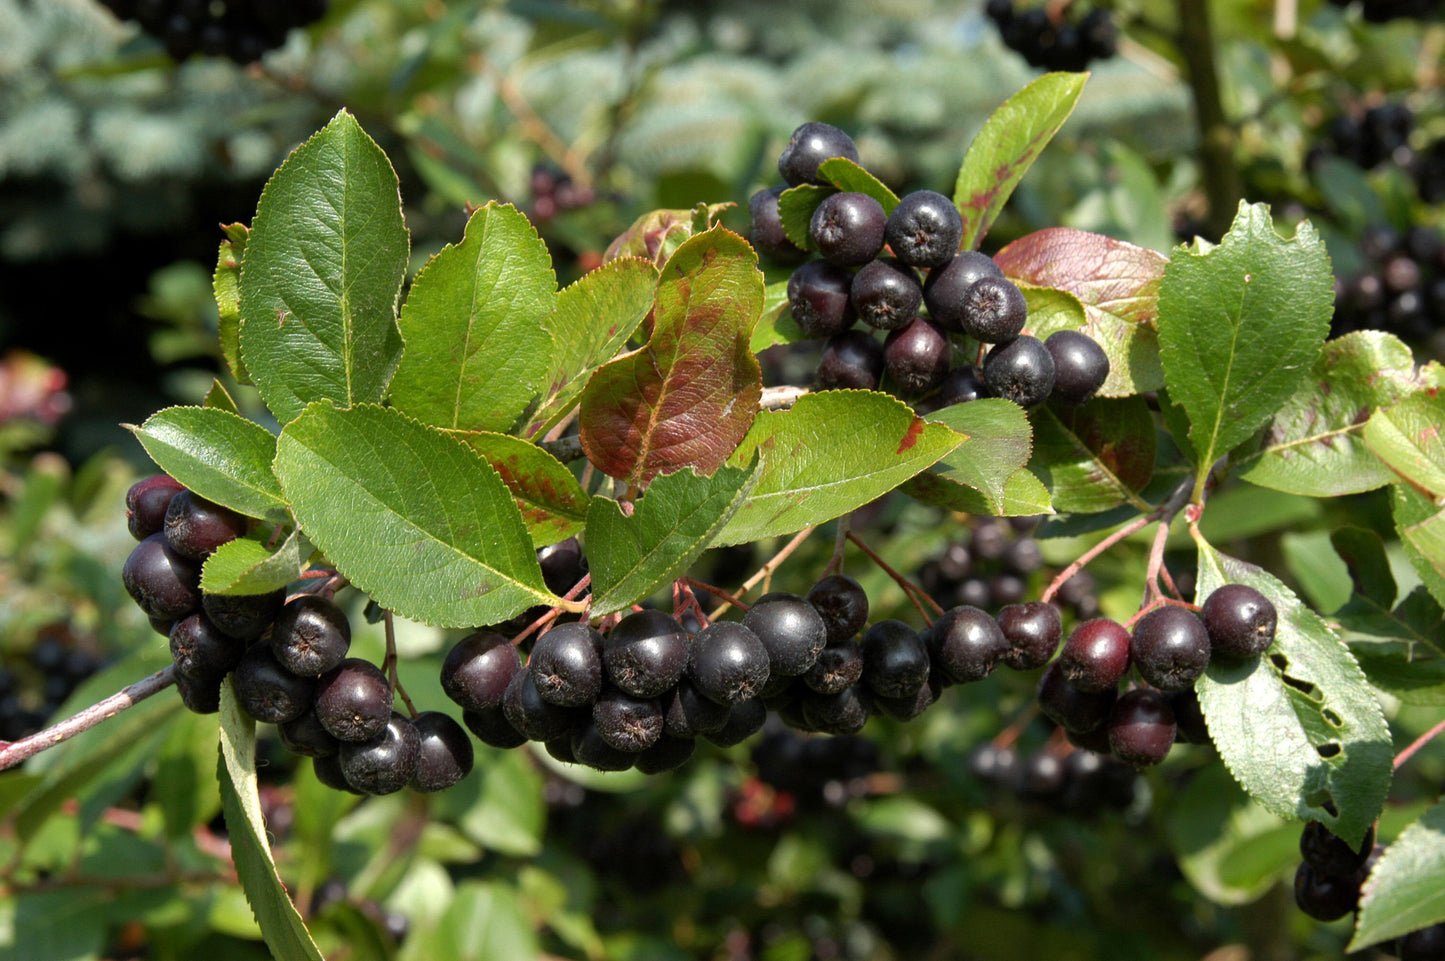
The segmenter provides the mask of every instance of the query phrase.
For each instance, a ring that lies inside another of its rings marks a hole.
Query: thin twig
[[[772,574],[783,561],[792,553],[817,529],[814,525],[800,531],[781,549],[743,584],[736,594],[741,596],[761,581],[769,580]],[[709,615],[709,620],[714,621],[733,604],[729,600],[715,609]]]
[[[3,744],[0,748],[0,770],[8,769],[35,755],[98,725],[171,685],[175,680],[175,666],[168,666],[66,719],[41,731],[16,741]]]
[[[385,672],[395,693],[399,695],[408,710],[410,717],[417,718],[418,712],[404,687],[400,682],[397,671],[398,656],[396,648],[393,615],[389,610],[383,612],[383,621],[386,641]]]
[[[725,601],[727,606],[737,607],[741,611],[746,612],[750,609],[750,605],[746,604],[739,598],[718,587],[685,575],[681,580],[691,589],[704,591]]]
[[[835,539],[835,545],[833,553],[823,571],[824,577],[837,573],[841,573],[847,539],[851,529],[851,514],[846,514],[839,518]]]
[[[920,598],[939,615],[945,614],[944,609],[925,591],[895,570],[850,530],[846,537],[860,548],[866,555],[901,587],[910,601],[919,612],[927,625],[932,626],[932,619],[921,603]]]
[[[1393,767],[1397,770],[1404,764],[1420,749],[1440,734],[1445,731],[1445,720],[1443,720],[1423,734],[1398,754],[1394,760]]]

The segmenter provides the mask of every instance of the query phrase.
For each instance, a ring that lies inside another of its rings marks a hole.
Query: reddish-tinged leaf
[[[698,205],[703,209],[657,209],[642,215],[622,234],[612,241],[604,252],[604,262],[620,257],[633,256],[648,260],[660,267],[671,257],[682,243],[698,232],[699,219],[710,221],[716,214],[732,204]]]
[[[1041,230],[1027,235],[1003,248],[994,258],[1008,277],[1035,285],[1067,291],[1082,301],[1087,319],[1081,330],[1100,343],[1110,358],[1111,372],[1099,396],[1119,397],[1163,387],[1163,372],[1159,361],[1156,327],[1158,294],[1168,258],[1152,250],[1090,232],[1062,227]]]
[[[581,398],[580,433],[584,451],[599,471],[642,486],[658,475],[691,466],[700,474],[710,474],[726,461],[751,426],[761,395],[761,373],[748,341],[764,305],[764,284],[753,250],[739,235],[716,227],[684,242],[662,268],[655,301],[653,334],[646,345],[599,368],[586,385]]]

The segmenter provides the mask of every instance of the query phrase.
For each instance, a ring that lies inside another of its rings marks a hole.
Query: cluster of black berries
[[[865,778],[881,769],[882,760],[878,747],[871,739],[855,736],[821,738],[805,736],[780,727],[764,734],[752,749],[751,757],[759,782],[785,795],[770,800],[774,814],[780,810],[791,813],[796,807],[823,804],[837,807],[863,792]],[[735,804],[735,817],[740,813]]]
[[[18,659],[11,665],[0,667],[0,741],[14,741],[39,731],[80,683],[96,672],[102,665],[102,659],[95,653],[76,643],[63,624],[41,630],[24,661]]]
[[[1020,11],[1016,10],[1012,0],[989,0],[986,9],[987,15],[994,22],[1005,45],[1023,57],[1030,66],[1052,71],[1084,71],[1092,61],[1110,59],[1118,53],[1118,30],[1111,11],[1096,6],[1075,20],[1068,19],[1077,4],[1069,2],[1053,16],[1047,4]]]
[[[1389,331],[1412,343],[1423,344],[1438,330],[1445,327],[1445,236],[1436,228],[1420,225],[1401,233],[1387,227],[1370,229],[1361,239],[1360,247],[1370,266],[1357,275],[1337,278],[1332,334],[1337,335],[1359,329],[1376,329]]]
[[[1041,676],[1036,696],[1042,713],[1064,729],[1073,744],[1103,754],[1110,754],[1139,768],[1162,762],[1176,740],[1205,744],[1209,741],[1193,686],[1212,660],[1243,660],[1261,655],[1273,641],[1278,616],[1272,602],[1247,585],[1231,584],[1218,588],[1206,598],[1199,613],[1175,604],[1150,609],[1130,630],[1108,618],[1093,618],[1074,628],[1059,655]],[[1144,684],[1119,691],[1132,667]]]
[[[1040,546],[1031,533],[1037,526],[1038,518],[1018,517],[1007,519],[984,517],[969,520],[966,536],[947,544],[939,554],[923,562],[918,571],[919,584],[943,607],[964,604],[987,610],[1022,601],[1027,594],[1030,578],[1043,569],[1044,563]],[[1086,571],[1079,571],[1063,584],[1056,595],[1057,602],[1077,619],[1086,619],[1096,616],[1099,607],[1093,579]]]
[[[197,53],[207,56],[224,56],[240,64],[254,63],[269,50],[281,45],[291,29],[306,26],[322,18],[328,9],[327,0],[100,0],[120,18],[135,20],[145,31],[158,39],[172,58],[179,62]]]
[[[1346,114],[1336,117],[1328,125],[1326,141],[1328,151],[1351,162],[1362,169],[1370,170],[1387,162],[1393,162],[1401,166],[1409,166],[1409,138],[1415,126],[1415,119],[1411,110],[1403,103],[1387,102],[1367,109],[1359,118]]]
[[[201,564],[217,547],[245,533],[250,521],[241,515],[197,496],[164,474],[133,484],[126,497],[130,530],[140,542],[124,564],[122,582],[158,632],[168,635],[178,691],[189,709],[203,714],[218,711],[222,681],[231,674],[238,705],[254,719],[277,725],[282,743],[294,753],[311,757],[318,777],[331,786],[360,793],[385,794],[409,785],[420,791],[436,791],[452,785],[471,769],[473,748],[460,726],[445,714],[429,711],[410,719],[394,711],[392,685],[377,665],[348,656],[351,632],[346,615],[328,598],[304,593],[287,601],[284,589],[260,595],[220,595],[201,592]]]
[[[1398,19],[1426,20],[1438,15],[1445,10],[1445,4],[1440,0],[1330,0],[1333,5],[1343,7],[1359,4],[1363,19],[1372,23],[1383,23]]]
[[[530,218],[535,222],[544,222],[561,213],[589,206],[597,199],[595,188],[589,185],[579,185],[566,173],[549,164],[538,164],[533,167],[529,181],[531,196]]]
[[[1008,805],[1019,799],[1067,814],[1089,817],[1107,810],[1124,810],[1135,802],[1137,774],[1134,768],[1110,756],[1083,749],[1071,749],[1061,752],[1045,746],[1022,757],[1011,747],[986,743],[975,749],[969,757],[970,770],[977,780]]]
[[[827,339],[815,376],[819,388],[891,389],[929,410],[985,396],[1003,397],[1029,408],[1050,399],[1072,404],[1084,403],[1102,386],[1110,371],[1107,356],[1095,341],[1076,331],[1059,331],[1043,341],[1024,333],[1028,311],[1024,295],[985,253],[957,250],[964,230],[960,212],[946,196],[924,189],[905,195],[890,214],[874,196],[844,190],[825,197],[812,214],[809,236],[823,259],[803,262],[788,280],[790,313],[807,336]],[[785,235],[779,211],[780,198],[787,187],[820,183],[819,164],[839,156],[857,162],[857,148],[844,131],[815,121],[798,127],[777,163],[786,185],[757,192],[750,201],[753,244],[762,252],[784,261],[805,256]],[[953,364],[955,340],[962,349],[988,350],[980,367]],[[873,332],[887,332],[881,343]]]

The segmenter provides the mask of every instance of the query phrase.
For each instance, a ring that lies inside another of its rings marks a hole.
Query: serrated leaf
[[[1434,806],[1408,827],[1387,848],[1372,870],[1363,888],[1356,929],[1348,950],[1353,951],[1445,920],[1445,890],[1439,882],[1445,874],[1445,801]]]
[[[826,185],[802,184],[786,189],[779,197],[779,215],[781,224],[788,239],[804,251],[816,249],[811,237],[810,226],[813,213],[825,198],[839,191]]]
[[[1026,331],[1037,339],[1044,340],[1053,333],[1062,330],[1081,330],[1087,321],[1084,306],[1077,296],[1067,291],[1046,287],[1042,287],[1020,282],[1019,286],[1028,307]]]
[[[1411,394],[1392,406],[1375,412],[1364,425],[1363,438],[1366,445],[1393,472],[1415,488],[1436,498],[1445,497],[1445,439],[1442,435],[1442,427],[1445,423],[1445,397],[1437,387],[1431,387]]]
[[[1038,78],[1012,96],[991,115],[968,148],[956,180],[953,199],[963,216],[964,229],[960,249],[977,248],[1015,188],[1034,161],[1072,113],[1089,75],[1080,73],[1049,73]]]
[[[482,457],[457,438],[421,424],[392,409],[368,405],[342,410],[317,402],[282,431],[274,468],[305,534],[357,586],[384,608],[431,626],[468,627],[501,622],[533,604],[556,602],[545,586],[530,537],[511,493]]]
[[[1321,497],[1372,490],[1395,479],[1389,469],[1367,449],[1367,423],[1373,410],[1396,403],[1416,382],[1411,350],[1391,334],[1375,331],[1358,331],[1326,342],[1309,376],[1269,420],[1252,446],[1252,453],[1240,456],[1238,474],[1250,482],[1289,492]]]
[[[215,377],[202,402],[202,407],[218,409],[242,417],[238,406],[229,391],[219,379]]]
[[[219,314],[219,338],[222,355],[236,381],[244,385],[250,382],[240,355],[240,276],[249,229],[244,223],[235,223],[221,226],[227,238],[219,246],[217,265],[213,273],[212,287]]]
[[[1405,484],[1392,485],[1392,516],[1407,557],[1430,593],[1440,604],[1445,605],[1445,511],[1415,489]]]
[[[1062,512],[1097,513],[1127,503],[1143,505],[1138,495],[1152,478],[1158,437],[1152,416],[1143,397],[1114,399],[1095,399],[1081,406],[1045,405],[1032,414],[1034,452],[1028,466],[1048,487],[1054,509]]]
[[[281,545],[273,551],[257,540],[242,538],[223,544],[207,558],[203,566],[201,585],[203,592],[211,594],[265,594],[285,587],[300,578],[309,554],[309,547],[303,550],[300,533],[294,530]]]
[[[1391,781],[1393,759],[1390,735],[1372,688],[1345,646],[1321,619],[1306,607],[1277,579],[1257,567],[1219,553],[1199,539],[1197,596],[1203,598],[1225,583],[1243,583],[1255,588],[1272,601],[1279,617],[1275,640],[1264,656],[1241,663],[1213,661],[1195,687],[1213,740],[1231,774],[1257,802],[1280,817],[1321,821],[1340,837],[1356,845],[1381,812]]]
[[[856,162],[844,157],[833,157],[820,164],[818,170],[819,175],[840,190],[865,194],[879,201],[885,213],[890,215],[899,202],[899,198],[889,188]]]
[[[720,227],[685,241],[663,268],[656,293],[653,332],[645,347],[605,364],[593,374],[582,393],[579,432],[588,460],[601,472],[643,487],[656,476],[690,466],[707,475],[725,462],[751,425],[761,394],[761,371],[747,344],[763,304],[763,278],[756,265],[756,255],[744,239]]]
[[[381,400],[401,357],[402,343],[396,324],[396,309],[408,257],[409,239],[402,217],[397,177],[385,155],[345,110],[290,155],[264,188],[251,226],[240,282],[241,358],[270,410],[282,424],[293,419],[313,400],[330,400],[342,407]]]
[[[614,357],[627,343],[652,308],[658,273],[652,262],[631,256],[612,260],[585,275],[559,293],[554,310],[541,321],[553,336],[555,354],[544,398],[531,423],[547,428],[573,403],[593,371]]]
[[[232,856],[240,882],[273,958],[277,961],[322,961],[322,957],[280,880],[267,842],[266,826],[262,815],[255,773],[255,722],[245,715],[236,702],[230,678],[222,684],[220,716],[221,749],[217,764],[222,803]]]
[[[681,575],[705,550],[742,505],[758,480],[757,464],[748,469],[721,467],[711,477],[699,476],[690,469],[659,477],[636,503],[631,517],[624,514],[619,503],[601,497],[592,500],[588,513],[585,538],[593,590],[591,610],[594,616],[620,611],[650,596],[657,588]]]
[[[1304,221],[1289,241],[1277,236],[1267,206],[1241,204],[1235,222],[1220,244],[1205,255],[1179,249],[1168,264],[1160,291],[1158,320],[1160,357],[1173,402],[1181,404],[1190,418],[1190,440],[1202,469],[1247,439],[1291,398],[1316,361],[1328,330],[1334,295],[1328,254],[1313,227]]]
[[[639,257],[660,268],[671,258],[682,244],[695,234],[696,209],[659,209],[642,215],[622,234],[615,238],[605,251],[603,257],[604,263],[622,257]],[[733,205],[729,204],[705,205],[709,217]]]
[[[1249,799],[1220,765],[1207,765],[1197,771],[1184,788],[1172,798],[1167,815],[1167,834],[1180,868],[1192,885],[1215,904],[1238,905],[1253,902],[1276,884],[1282,874],[1295,868],[1299,861],[1299,827],[1282,821]]]
[[[1036,231],[1004,247],[993,258],[1010,279],[1064,291],[1077,297],[1085,312],[1085,323],[1078,329],[1102,345],[1110,362],[1110,373],[1098,395],[1114,398],[1161,388],[1164,381],[1159,359],[1156,327],[1159,289],[1168,259],[1158,252],[1094,233],[1063,227]]]
[[[527,218],[512,206],[492,202],[472,212],[462,242],[442,248],[413,280],[398,322],[406,349],[389,387],[392,404],[405,413],[433,426],[470,431],[509,431],[549,384],[556,344],[543,322],[557,304],[556,280],[548,250]]]
[[[1032,451],[1032,430],[1025,412],[1015,403],[999,398],[985,398],[943,408],[926,416],[929,421],[943,424],[969,439],[939,461],[936,473],[952,481],[974,488],[983,494],[989,506],[985,513],[1002,513],[1007,484],[1029,461]]]
[[[731,467],[749,464],[756,452],[761,461],[760,475],[750,497],[715,541],[718,546],[742,543],[791,533],[844,514],[872,501],[933,464],[963,442],[964,437],[944,425],[921,421],[907,406],[883,393],[847,390],[805,394],[787,411],[762,411],[730,460]]]
[[[898,487],[899,491],[919,501],[949,510],[972,514],[1012,517],[1017,516],[1026,517],[1054,513],[1048,490],[1029,470],[1021,468],[1007,478],[998,499],[994,500],[975,488],[964,485],[946,476],[930,470],[919,473]]]
[[[504,434],[457,432],[456,436],[485,458],[514,496],[535,546],[539,547],[555,543],[581,531],[587,516],[589,497],[570,470],[553,456],[530,442]]]
[[[275,453],[276,437],[260,425],[218,408],[172,407],[155,413],[140,426],[130,428],[152,459],[170,476],[203,497],[250,517],[281,523],[288,519],[287,505],[270,465]]]

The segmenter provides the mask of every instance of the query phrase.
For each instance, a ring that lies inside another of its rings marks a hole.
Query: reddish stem
[[[169,665],[146,678],[54,725],[14,742],[0,742],[0,770],[8,769],[39,753],[56,745],[113,717],[174,683],[175,677],[175,665]]]
[[[1445,720],[1443,720],[1419,737],[1396,756],[1393,766],[1397,770],[1405,764],[1414,754],[1437,736],[1445,731]]]
[[[1137,518],[1112,533],[1088,550],[1057,575],[1040,596],[1040,602],[1049,602],[1061,586],[1065,582],[1095,558],[1126,538],[1148,526],[1152,519],[1152,515],[1146,515]]]
[[[881,557],[850,531],[847,535],[848,539],[861,549],[867,556],[896,582],[904,591],[912,604],[918,609],[926,624],[932,626],[932,619],[922,605],[920,599],[925,602],[939,615],[945,613],[943,608],[920,587],[914,584],[887,564]]]

